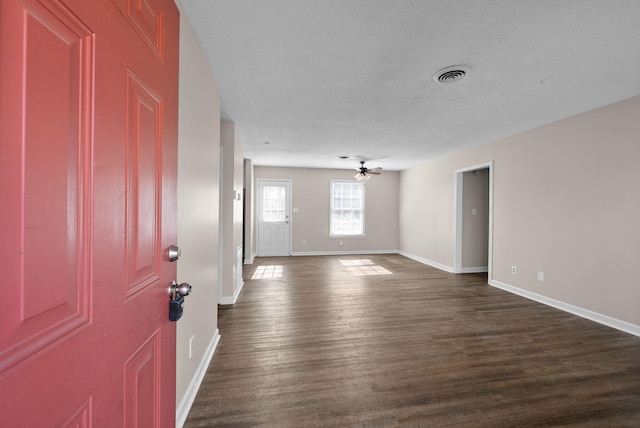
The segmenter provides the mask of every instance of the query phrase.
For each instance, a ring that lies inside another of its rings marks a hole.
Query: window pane
[[[285,196],[285,188],[282,186],[264,186],[263,191],[263,200],[262,209],[263,207],[262,217],[264,222],[284,222],[286,213],[285,212],[286,203]]]
[[[332,205],[331,209],[330,230],[330,235],[360,236],[364,234],[364,214],[363,210],[364,204],[364,184],[356,182],[346,182],[332,181],[331,194]]]

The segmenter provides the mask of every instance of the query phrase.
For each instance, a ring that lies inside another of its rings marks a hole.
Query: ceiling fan
[[[364,166],[365,161],[360,161],[361,166],[354,169],[359,172],[353,177],[357,180],[366,182],[369,179],[371,175],[380,175],[382,172],[382,168],[378,167],[370,169]]]

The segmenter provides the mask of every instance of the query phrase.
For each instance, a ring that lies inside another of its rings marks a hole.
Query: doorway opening
[[[488,272],[488,281],[492,280],[493,197],[493,161],[480,164],[460,169],[455,171],[454,208],[455,215],[454,250],[454,273],[469,273]]]

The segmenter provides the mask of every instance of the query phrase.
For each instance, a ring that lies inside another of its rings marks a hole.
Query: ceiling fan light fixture
[[[353,177],[358,181],[363,182],[365,182],[370,179],[370,176],[360,172]]]
[[[378,168],[369,169],[364,166],[365,161],[363,159],[360,163],[360,167],[354,169],[359,172],[353,177],[358,181],[366,184],[366,181],[371,178],[371,174],[376,175],[380,175],[382,172],[382,168],[378,167]]]

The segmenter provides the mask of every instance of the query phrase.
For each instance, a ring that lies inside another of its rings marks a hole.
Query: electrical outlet
[[[421,250],[423,249],[423,245],[421,244],[419,244],[418,249]]]
[[[189,359],[191,359],[193,355],[194,347],[194,343],[195,335],[196,334],[192,335],[189,341]]]
[[[472,210],[472,215],[475,215],[473,216],[477,215],[477,210],[478,209],[474,208]]]
[[[307,245],[307,241],[306,240],[302,240],[301,243],[302,246]]]
[[[540,281],[544,281],[544,272],[540,271],[537,271],[537,280]]]
[[[517,273],[517,266],[512,266],[511,271],[512,274],[516,275]]]

